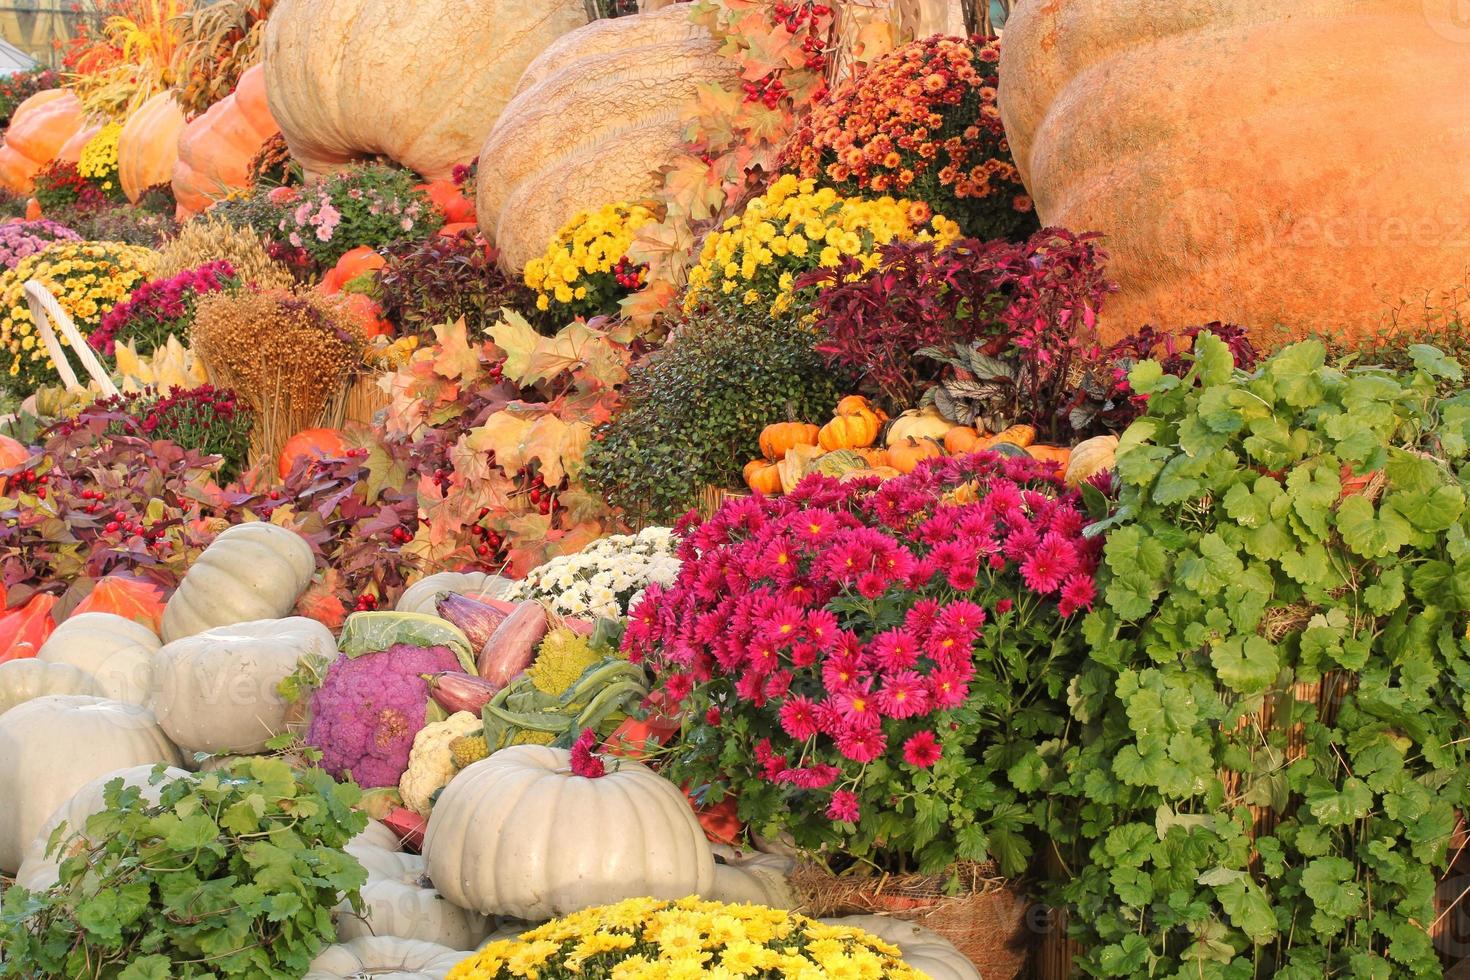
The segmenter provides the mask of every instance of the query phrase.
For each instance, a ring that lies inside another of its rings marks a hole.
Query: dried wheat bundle
[[[363,364],[366,341],[360,325],[329,299],[304,291],[246,289],[236,293],[215,293],[200,299],[191,332],[191,343],[214,384],[234,390],[254,410],[256,422],[252,438],[252,461],[274,459],[289,436],[308,428],[340,425],[350,387]]]

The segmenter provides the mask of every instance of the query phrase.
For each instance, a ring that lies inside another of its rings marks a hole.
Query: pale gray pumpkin
[[[424,851],[435,887],[457,906],[533,922],[637,896],[671,899],[707,893],[714,885],[714,861],[708,842],[682,790],[641,764],[622,760],[604,776],[589,779],[571,773],[569,751],[543,746],[522,745],[505,749],[462,770],[444,789],[430,816]]]
[[[143,799],[156,804],[164,784],[189,775],[185,770],[170,766],[164,768],[164,779],[156,786],[150,781],[155,765],[140,765],[103,774],[88,782],[50,816],[25,850],[16,878],[17,885],[33,891],[49,888],[57,882],[60,862],[46,853],[50,836],[63,821],[67,824],[66,838],[86,838],[85,829],[87,818],[105,809],[104,790],[113,779],[121,779],[125,786],[139,786]]]
[[[395,606],[395,611],[437,615],[436,601],[439,594],[454,593],[474,599],[502,598],[514,582],[502,576],[480,572],[442,572],[428,575],[404,590]]]
[[[286,617],[310,583],[317,564],[311,548],[301,536],[287,528],[263,522],[248,522],[231,527],[218,536],[192,565],[166,606],[162,623],[162,635],[166,644],[223,625]]]
[[[165,733],[186,753],[249,754],[266,751],[269,739],[285,731],[292,706],[277,690],[279,683],[294,672],[302,659],[311,656],[334,659],[337,644],[327,627],[304,616],[225,625],[166,644],[156,655],[153,690],[148,703]]]
[[[0,716],[0,847],[0,870],[11,874],[19,868],[25,849],[57,809],[93,778],[120,769],[157,763],[180,765],[180,753],[155,722],[153,714],[142,706],[82,695],[53,695],[27,701]]]
[[[470,954],[440,945],[416,940],[386,936],[382,937],[361,937],[327,948],[312,962],[304,980],[364,980],[375,977],[381,980],[443,980],[448,971]]]
[[[102,697],[137,704],[145,703],[152,686],[153,659],[161,644],[156,634],[146,626],[123,616],[100,612],[75,614],[62,622],[38,651],[36,660],[75,667],[93,678]]]
[[[444,898],[427,878],[425,857],[401,851],[391,832],[383,828],[392,844],[388,846],[366,841],[361,834],[346,846],[346,851],[358,860],[368,872],[368,881],[360,891],[366,910],[359,917],[345,900],[335,911],[339,942],[374,935],[388,935],[440,944],[453,949],[473,949],[489,934],[491,922],[483,915],[457,907]]]
[[[70,665],[48,663],[35,658],[24,658],[0,663],[0,715],[23,703],[42,696],[69,694],[96,695],[100,692],[91,676]]]

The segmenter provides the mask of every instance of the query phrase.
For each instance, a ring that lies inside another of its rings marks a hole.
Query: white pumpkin
[[[345,943],[328,947],[312,962],[304,980],[366,980],[374,977],[383,980],[443,980],[448,971],[470,954],[436,944],[409,939],[389,937],[360,937]]]
[[[156,655],[153,690],[148,703],[165,733],[186,753],[248,754],[266,751],[268,739],[285,731],[291,705],[276,690],[280,682],[294,671],[303,657],[314,655],[330,658],[336,655],[336,643],[327,627],[304,616],[225,625],[166,644]]]
[[[52,695],[31,700],[0,716],[0,848],[0,871],[15,872],[26,848],[53,812],[93,778],[122,768],[159,763],[178,765],[181,757],[146,707],[82,695]]]
[[[50,816],[25,850],[16,878],[16,884],[33,891],[49,888],[58,881],[59,862],[45,853],[50,836],[62,822],[67,824],[67,837],[84,837],[87,818],[105,809],[104,790],[113,779],[122,779],[125,786],[139,786],[143,798],[152,803],[157,803],[163,784],[190,775],[184,770],[170,766],[164,769],[165,780],[157,785],[150,783],[154,765],[142,765],[103,774],[88,782]]]
[[[263,522],[249,522],[231,527],[218,536],[195,561],[166,605],[162,623],[162,637],[167,643],[220,626],[287,616],[309,584],[317,566],[311,548],[301,536],[287,528]]]
[[[490,931],[491,922],[485,916],[454,906],[434,889],[426,877],[426,859],[420,855],[399,851],[396,846],[385,847],[363,841],[360,835],[346,845],[346,851],[358,860],[368,872],[368,880],[360,892],[366,908],[360,917],[345,900],[336,910],[337,931],[339,942],[374,935],[385,935],[436,943],[455,949],[473,949]]]
[[[783,856],[756,852],[741,853],[721,844],[713,849],[720,861],[715,866],[715,878],[712,890],[706,897],[712,900],[735,904],[756,904],[779,909],[795,909],[798,903],[787,876],[794,866],[794,861]]]
[[[712,850],[683,792],[641,764],[621,761],[603,777],[587,778],[571,774],[569,751],[528,744],[505,749],[462,770],[445,788],[431,814],[424,848],[430,876],[439,890],[458,906],[530,921],[542,920],[636,896],[671,899],[709,892],[715,882]]]
[[[0,715],[22,703],[42,696],[62,694],[96,695],[100,693],[91,676],[69,665],[48,663],[32,657],[0,663]]]
[[[136,704],[146,703],[152,684],[153,659],[161,644],[159,638],[146,626],[123,616],[100,612],[74,614],[60,624],[37,653],[37,659],[49,663],[70,665],[88,674],[96,681],[101,697]]]
[[[436,600],[441,593],[457,593],[474,599],[501,598],[515,584],[513,580],[497,575],[480,572],[442,572],[429,575],[410,586],[401,594],[394,611],[437,615]]]
[[[900,948],[902,961],[912,968],[925,974],[933,980],[980,980],[981,975],[977,967],[946,939],[934,932],[910,922],[877,915],[860,915],[820,920],[829,924],[860,929]]]
[[[369,820],[364,830],[349,840],[344,849],[349,850],[375,848],[391,851],[401,850],[401,842],[397,834],[385,824],[377,820]]]

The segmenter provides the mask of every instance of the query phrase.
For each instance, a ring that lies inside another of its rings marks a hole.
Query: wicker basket
[[[392,394],[384,389],[382,383],[383,375],[370,375],[359,375],[347,391],[344,408],[344,423],[359,423],[365,425],[373,425],[377,413],[388,407],[392,401]]]
[[[1027,975],[1034,936],[1028,925],[1031,901],[997,873],[993,865],[962,863],[940,875],[835,876],[813,865],[799,865],[790,877],[798,912],[815,918],[878,914],[923,926],[945,938],[976,966],[985,980],[1013,980]],[[946,895],[945,885],[957,875],[962,885],[959,895]]]

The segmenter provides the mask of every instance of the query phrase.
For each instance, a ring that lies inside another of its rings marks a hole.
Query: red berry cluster
[[[379,605],[379,600],[377,596],[371,593],[362,593],[356,599],[353,606],[353,611],[358,612],[366,612],[378,610]]]
[[[617,285],[626,290],[633,291],[642,287],[646,278],[647,264],[634,264],[627,256],[622,256],[612,270]]]
[[[395,544],[402,545],[412,541],[416,535],[418,521],[415,518],[414,525],[414,529],[410,530],[405,526],[401,524],[392,528],[390,535],[391,539]]]
[[[487,558],[500,552],[504,542],[502,535],[493,529],[485,527],[481,522],[471,525],[470,531],[473,537],[479,539],[480,543],[474,547],[476,554],[483,558]],[[489,508],[481,508],[479,512],[479,519],[482,523],[490,514]]]
[[[162,525],[146,526],[139,520],[135,520],[124,510],[119,509],[112,512],[111,519],[101,528],[105,535],[120,535],[123,540],[136,536],[141,537],[147,547],[165,551],[172,548],[172,542],[164,538],[165,529]],[[83,491],[80,496],[91,501],[85,509],[87,513],[96,513],[103,505],[105,495],[99,491]]]
[[[45,474],[37,475],[33,469],[27,469],[14,475],[11,479],[20,490],[32,492],[40,499],[46,499],[48,492],[47,485],[50,481],[49,476]]]
[[[784,84],[774,71],[755,82],[746,81],[741,84],[745,93],[744,101],[748,103],[760,102],[770,109],[774,109],[787,94]]]
[[[550,515],[556,506],[559,493],[567,487],[568,481],[565,477],[555,488],[546,486],[544,479],[539,473],[532,477],[527,469],[523,469],[516,475],[524,482],[529,480],[528,497],[542,515]]]

